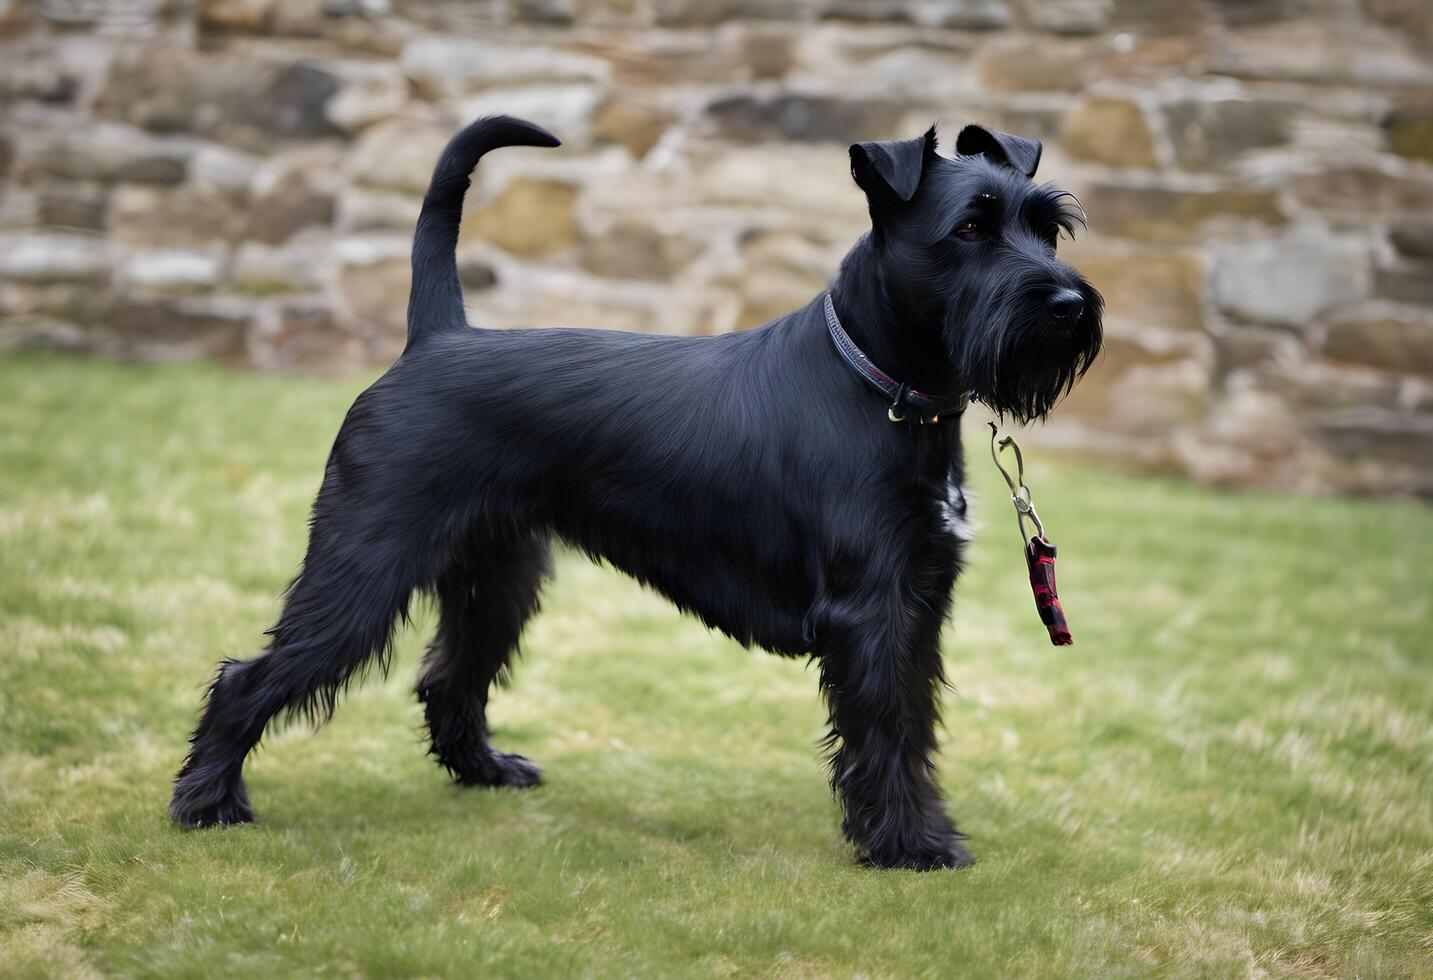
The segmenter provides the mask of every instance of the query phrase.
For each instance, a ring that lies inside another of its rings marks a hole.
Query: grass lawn
[[[1078,645],[1053,649],[1034,613],[1012,524],[971,418],[980,532],[945,643],[950,678],[940,779],[981,863],[958,873],[875,872],[853,866],[817,757],[823,719],[814,671],[715,636],[619,575],[567,555],[527,636],[514,687],[494,698],[495,741],[546,766],[547,785],[528,792],[456,789],[425,755],[411,683],[432,610],[402,636],[393,676],[355,690],[327,728],[277,733],[248,766],[258,826],[185,834],[166,823],[167,792],[214,661],[255,650],[302,552],[306,514],[328,446],[358,383],[253,377],[209,367],[144,368],[21,356],[0,363],[0,975],[270,976],[300,973],[508,976],[974,976],[1126,974],[1433,977],[1433,510],[1416,505],[1227,494],[1032,459],[1030,481],[1061,552],[1061,587]]]

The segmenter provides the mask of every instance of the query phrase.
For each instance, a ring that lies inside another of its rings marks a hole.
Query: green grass
[[[1179,483],[1031,461],[1030,481],[1061,552],[1061,587],[1079,645],[1052,649],[1033,612],[1010,513],[977,441],[972,456],[982,528],[945,642],[950,678],[940,778],[981,862],[961,873],[878,873],[853,866],[817,760],[823,717],[811,668],[738,648],[614,573],[564,556],[511,688],[493,702],[498,744],[542,762],[549,782],[535,792],[457,790],[424,755],[418,707],[408,691],[432,610],[402,636],[393,676],[355,690],[326,729],[291,728],[269,739],[248,770],[261,824],[222,832],[180,833],[165,821],[168,787],[214,661],[255,650],[302,550],[305,516],[329,442],[358,384],[240,376],[210,367],[142,368],[23,356],[0,363],[0,975],[270,976],[297,973],[511,976],[868,976],[1115,975],[1433,976],[1433,512],[1415,505],[1213,493]]]

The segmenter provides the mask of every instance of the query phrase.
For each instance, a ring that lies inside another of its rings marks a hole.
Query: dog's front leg
[[[844,810],[843,832],[856,847],[860,861],[880,867],[926,869],[967,866],[975,862],[946,810],[932,773],[941,671],[938,643],[940,621],[904,608],[891,617],[860,616],[821,656],[821,676],[830,711],[832,784]]]

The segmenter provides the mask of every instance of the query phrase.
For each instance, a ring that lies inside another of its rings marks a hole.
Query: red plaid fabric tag
[[[1038,612],[1049,633],[1053,645],[1073,645],[1073,640],[1057,592],[1055,572],[1056,546],[1042,536],[1031,537],[1025,549],[1031,584]]]

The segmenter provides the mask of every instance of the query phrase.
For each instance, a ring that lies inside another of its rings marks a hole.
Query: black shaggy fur
[[[548,570],[549,540],[560,540],[621,569],[742,643],[816,659],[829,709],[831,780],[860,860],[884,867],[933,868],[971,863],[932,774],[942,668],[938,640],[960,564],[963,466],[958,419],[935,425],[890,422],[883,403],[843,364],[826,332],[821,298],[752,332],[700,338],[585,330],[481,330],[466,324],[454,255],[463,194],[480,155],[505,145],[554,146],[559,141],[535,125],[499,116],[477,121],[454,138],[438,165],[415,232],[408,346],[393,367],[357,399],[338,434],[314,508],[307,554],[263,655],[221,665],[174,789],[170,815],[186,828],[253,820],[240,771],[274,715],[294,711],[323,721],[346,685],[374,663],[385,668],[390,639],[415,590],[436,595],[442,620],[417,682],[437,760],[463,784],[530,786],[540,781],[536,765],[492,747],[484,710],[492,683],[504,677]],[[1056,238],[1082,218],[1067,194],[1031,182],[1040,144],[968,126],[950,159],[937,153],[935,136],[851,147],[852,175],[868,197],[873,229],[852,247],[830,289],[848,333],[883,370],[927,392],[961,391],[1021,421],[1043,416],[1089,365],[1100,344],[1100,297],[1055,251]]]

